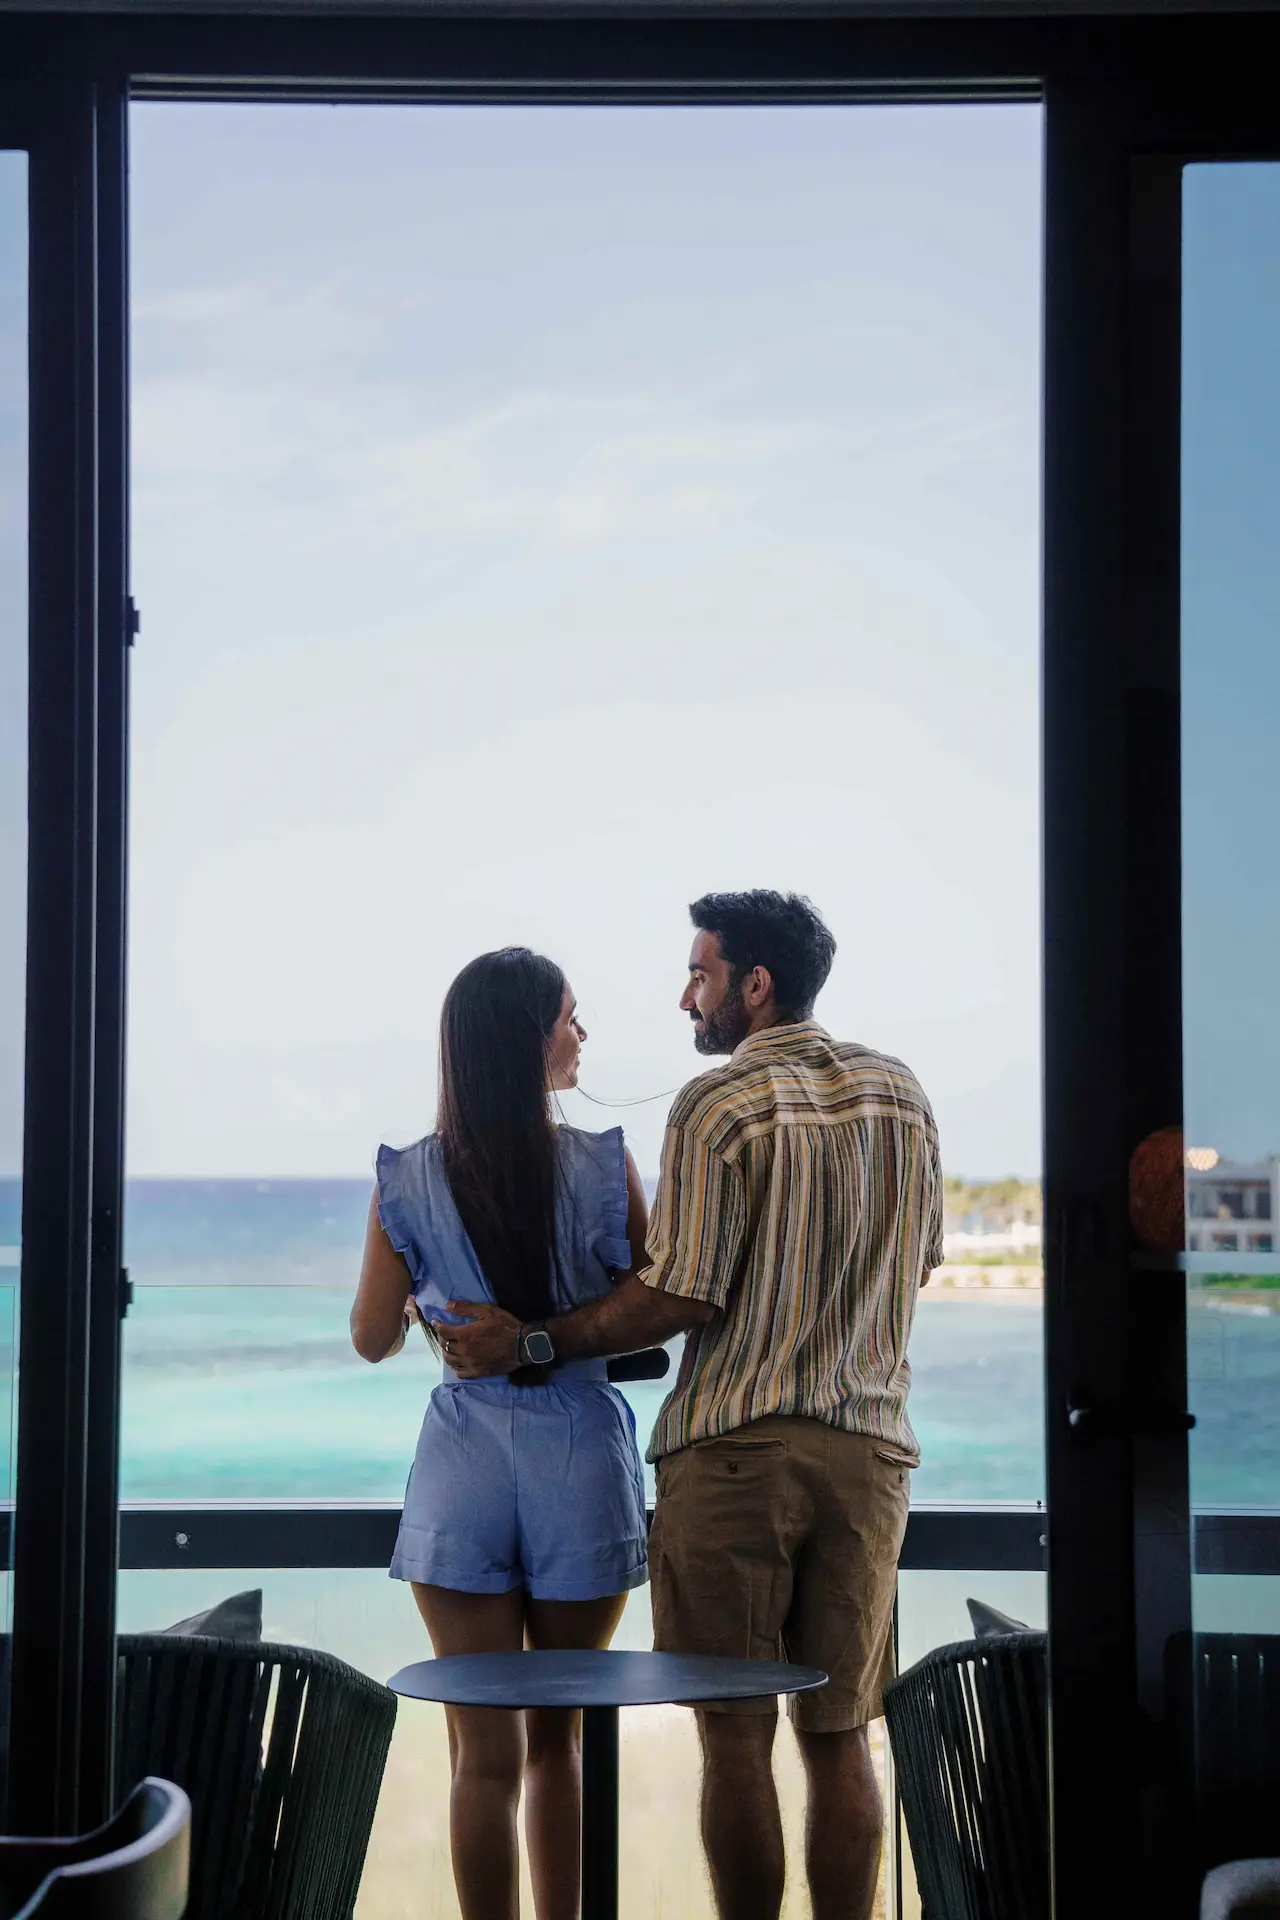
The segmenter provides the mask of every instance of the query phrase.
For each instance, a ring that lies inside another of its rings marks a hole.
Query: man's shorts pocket
[[[792,1466],[783,1437],[732,1435],[695,1443],[664,1458],[651,1551],[655,1645],[663,1651],[723,1654],[741,1658],[777,1658],[791,1590],[788,1518],[793,1499]]]
[[[785,1441],[777,1437],[753,1438],[733,1434],[696,1443],[687,1451],[693,1456],[692,1469],[697,1474],[718,1478],[749,1477],[756,1483],[769,1479],[772,1465],[784,1460],[786,1455]]]
[[[914,1458],[903,1450],[890,1445],[876,1445],[873,1450],[875,1459],[893,1468],[898,1469],[903,1475],[912,1470],[916,1464]]]

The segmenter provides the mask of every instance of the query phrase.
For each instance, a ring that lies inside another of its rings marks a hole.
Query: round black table
[[[624,1651],[527,1652],[451,1656],[421,1661],[399,1670],[387,1684],[404,1697],[450,1704],[515,1709],[543,1707],[583,1710],[582,1920],[616,1920],[618,1908],[618,1709],[623,1706],[662,1704],[695,1705],[700,1702],[770,1696],[813,1689],[826,1683],[826,1673],[788,1663]]]

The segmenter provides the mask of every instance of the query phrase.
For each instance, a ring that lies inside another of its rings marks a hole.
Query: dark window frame
[[[1185,1501],[1186,1442],[1124,1431],[1086,1445],[1066,1417],[1074,1396],[1129,1405],[1138,1378],[1172,1403],[1186,1396],[1181,1288],[1129,1262],[1126,1173],[1132,1145],[1181,1111],[1176,823],[1159,812],[1177,782],[1177,465],[1174,187],[1181,159],[1272,156],[1280,147],[1272,97],[1278,19],[1270,13],[1113,18],[769,18],[732,8],[699,17],[386,18],[0,15],[0,66],[27,95],[32,75],[63,96],[79,160],[32,205],[51,274],[41,311],[55,324],[33,351],[33,498],[61,516],[52,546],[33,538],[33,796],[43,780],[28,1027],[30,1221],[25,1218],[15,1636],[23,1806],[65,1825],[108,1803],[118,1435],[126,730],[125,104],[128,97],[388,101],[912,103],[1044,99],[1046,108],[1044,715],[1047,1433],[1054,1520],[1050,1537],[1056,1905],[1062,1915],[1139,1912],[1158,1881],[1154,1862],[1177,1814],[1145,1730],[1159,1699],[1152,1658],[1184,1609],[1190,1542],[1176,1531],[1152,1547],[1161,1500]],[[79,613],[48,622],[41,595],[57,595],[69,555],[78,558]],[[44,447],[37,443],[37,384],[69,417]],[[1094,1789],[1099,1713],[1107,1711],[1112,1793]]]

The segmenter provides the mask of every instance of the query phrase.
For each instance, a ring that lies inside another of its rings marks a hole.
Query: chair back
[[[925,1920],[1050,1920],[1046,1635],[1037,1631],[986,1636],[935,1650],[885,1689],[885,1713]]]
[[[386,1688],[329,1654],[289,1646],[165,1635],[120,1636],[117,1705],[117,1778],[159,1771],[183,1785],[194,1807],[189,1920],[348,1920],[355,1903],[396,1713],[396,1698]]]
[[[45,1855],[43,1875],[31,1896],[13,1914],[13,1920],[181,1920],[187,1907],[191,1808],[187,1795],[176,1785],[158,1778],[146,1778],[134,1790],[118,1815],[95,1833],[73,1840],[0,1842],[0,1869],[13,1885],[13,1873],[29,1878],[40,1869],[40,1855]]]
[[[1166,1686],[1170,1723],[1182,1731],[1186,1780],[1193,1783],[1199,1860],[1202,1871],[1227,1861],[1280,1855],[1280,1635],[1216,1632],[1172,1636],[1166,1648]]]

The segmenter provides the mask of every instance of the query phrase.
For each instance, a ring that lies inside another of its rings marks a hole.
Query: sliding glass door
[[[1275,852],[1280,681],[1274,637],[1280,602],[1275,526],[1280,497],[1280,168],[1251,146],[1247,95],[1222,110],[1190,88],[1182,95],[1093,96],[1064,87],[1049,98],[1046,602],[1046,837],[1047,1393],[1056,1897],[1061,1911],[1087,1911],[1101,1858],[1110,1858],[1107,1899],[1118,1912],[1193,1914],[1205,1870],[1223,1860],[1280,1853],[1280,1442],[1275,1413],[1280,1372],[1280,1022],[1274,1003],[1280,948]]]
[[[1181,1729],[1192,1760],[1201,1862],[1280,1854],[1280,1003],[1280,644],[1280,358],[1280,162],[1188,164],[1182,175],[1182,465],[1181,588],[1183,893],[1187,1362],[1191,1413],[1190,1486],[1194,1555],[1191,1672],[1172,1670],[1184,1693]]]

